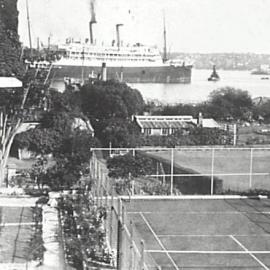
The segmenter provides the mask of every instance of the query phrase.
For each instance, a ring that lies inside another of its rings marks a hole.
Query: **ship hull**
[[[111,79],[121,81],[128,83],[191,83],[191,74],[192,66],[181,66],[163,65],[165,66],[141,67],[107,67],[107,79],[110,80]],[[80,66],[54,65],[50,74],[51,79],[56,81],[62,80],[67,77],[77,80],[87,80],[92,77],[98,77],[101,73],[101,67],[93,66]]]

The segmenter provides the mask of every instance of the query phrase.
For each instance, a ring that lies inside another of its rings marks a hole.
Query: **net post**
[[[173,180],[174,168],[174,150],[172,147],[171,152],[171,181],[170,186],[171,184],[170,189],[170,194],[173,195],[173,184],[174,180],[173,182],[174,178]]]
[[[249,181],[249,189],[252,189],[252,182],[253,178],[252,180],[253,168],[253,150],[255,149],[251,148],[250,149],[250,166]]]
[[[144,257],[145,245],[143,240],[141,240],[140,245],[141,243],[141,247],[140,254],[141,252],[140,266],[140,270],[144,270]]]
[[[215,148],[212,148],[212,152],[211,165],[211,187],[210,194],[213,195],[214,193],[214,169],[215,153]]]

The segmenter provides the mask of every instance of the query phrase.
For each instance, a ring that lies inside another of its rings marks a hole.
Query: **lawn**
[[[270,172],[269,168],[270,156],[270,150],[264,150],[254,149],[252,154],[253,156],[251,163],[251,154],[250,149],[240,150],[236,148],[230,150],[225,148],[221,150],[215,150],[214,157],[213,170],[216,177],[223,180],[223,190],[233,190],[244,191],[249,189],[251,180],[251,189],[270,189]],[[212,151],[207,149],[201,150],[192,149],[188,150],[174,149],[174,167],[184,169],[182,171],[203,174],[212,174]],[[163,160],[170,164],[171,158],[171,151],[158,151],[158,152],[147,153],[155,158]],[[241,175],[219,175],[221,174],[243,174]],[[254,174],[250,178],[250,171]]]

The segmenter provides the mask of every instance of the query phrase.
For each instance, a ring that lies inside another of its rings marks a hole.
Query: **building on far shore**
[[[200,113],[198,119],[191,117],[193,116],[187,115],[163,116],[159,116],[139,115],[133,116],[133,121],[136,122],[140,129],[141,133],[151,136],[151,135],[166,136],[170,135],[180,130],[187,131],[191,128],[198,126],[209,128],[222,128],[214,119],[210,118],[203,118]]]

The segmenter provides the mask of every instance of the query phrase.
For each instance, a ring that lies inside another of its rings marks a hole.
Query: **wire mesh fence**
[[[104,180],[108,175],[108,171],[106,167],[106,159],[111,157],[120,156],[130,153],[134,156],[141,154],[153,160],[153,172],[147,176],[169,186],[169,192],[171,195],[182,194],[215,194],[226,193],[227,191],[242,192],[250,190],[259,189],[270,190],[270,171],[269,167],[270,157],[270,148],[255,148],[223,147],[181,147],[177,148],[106,148],[92,149],[94,154],[97,150],[103,158],[103,162],[96,155],[92,155],[92,159],[95,176],[99,178],[104,185]],[[135,182],[126,181],[130,183],[130,192],[134,194],[136,188],[131,185]],[[142,193],[142,190],[137,192]]]

